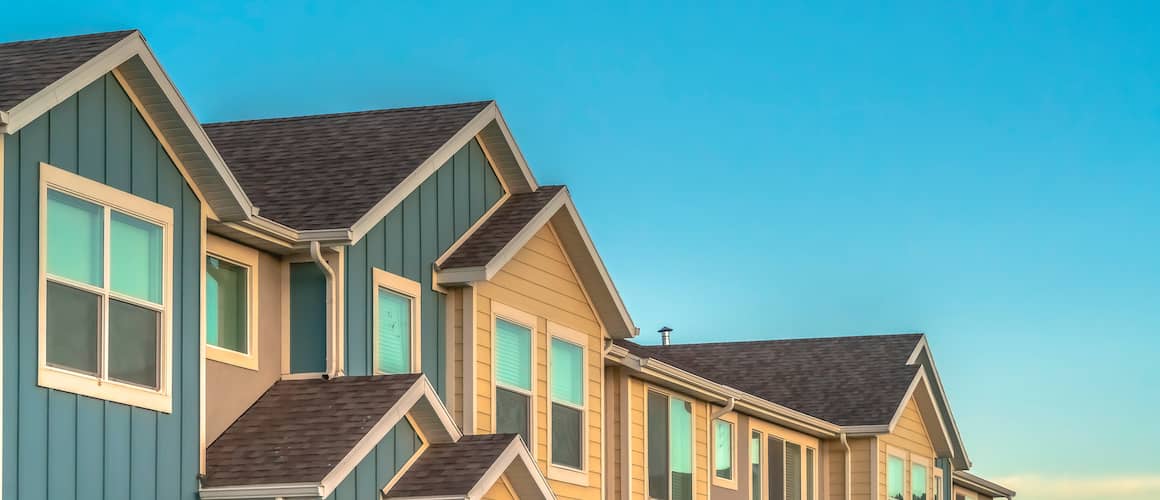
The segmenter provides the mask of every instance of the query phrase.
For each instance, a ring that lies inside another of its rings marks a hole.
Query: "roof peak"
[[[203,123],[203,127],[210,128],[219,126],[240,125],[247,124],[288,122],[346,117],[384,113],[412,111],[422,111],[464,107],[479,106],[481,109],[487,105],[496,102],[493,100],[482,100],[432,105],[410,106],[394,108],[386,108],[305,115],[238,120]]]

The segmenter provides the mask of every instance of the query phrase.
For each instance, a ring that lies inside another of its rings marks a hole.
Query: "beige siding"
[[[911,486],[910,467],[913,459],[918,459],[927,463],[927,477],[928,499],[932,493],[928,490],[933,486],[933,465],[935,458],[935,453],[928,434],[921,418],[916,401],[912,398],[907,404],[893,432],[885,435],[880,436],[880,444],[878,452],[878,469],[879,497],[884,499],[886,495],[886,481],[887,475],[886,466],[888,453],[891,448],[898,451],[907,456],[901,457],[907,460],[904,478],[904,491],[909,493]]]
[[[957,500],[961,494],[964,498],[976,500],[994,500],[994,498],[992,497],[980,494],[968,489],[956,485],[953,489],[954,497],[950,500]]]
[[[488,490],[483,497],[484,500],[519,500],[505,474]]]
[[[493,303],[498,303],[536,317],[534,337],[534,429],[532,448],[533,454],[558,498],[599,498],[604,470],[602,442],[604,389],[603,384],[603,330],[554,232],[547,225],[497,273],[492,280],[476,285],[475,316],[476,396],[476,431],[482,433],[491,432],[493,425],[492,347]],[[549,343],[548,328],[549,321],[580,333],[586,338],[587,382],[586,416],[587,448],[587,485],[579,485],[561,479],[562,475],[549,466],[549,400],[548,373]]]
[[[258,290],[257,318],[259,337],[258,343],[259,355],[257,371],[213,360],[206,360],[206,443],[211,443],[275,382],[279,379],[282,371],[282,321],[284,313],[282,309],[282,263],[279,257],[262,252],[259,257],[257,278]]]
[[[853,500],[869,500],[871,496],[871,470],[873,438],[849,439],[851,451],[851,486]]]
[[[621,423],[626,416],[622,403],[624,395],[622,391],[622,376],[621,369],[613,367],[605,368],[604,417],[605,498],[609,500],[620,500],[624,498],[622,485],[625,478],[622,469],[626,464],[621,455],[625,449],[622,445],[626,441],[627,437],[623,431]]]
[[[629,383],[630,393],[629,403],[630,425],[630,437],[629,441],[631,446],[629,455],[631,484],[631,495],[633,499],[644,498],[647,492],[646,487],[647,465],[645,461],[646,443],[645,439],[646,431],[645,411],[646,403],[646,383],[636,379],[630,379]]]

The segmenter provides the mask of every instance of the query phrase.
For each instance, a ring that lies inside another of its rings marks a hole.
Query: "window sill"
[[[732,490],[738,490],[738,482],[736,478],[736,470],[735,473],[735,477],[731,479],[725,479],[718,476],[714,473],[712,476],[712,486],[720,487]]]
[[[249,370],[258,371],[259,367],[258,358],[256,354],[245,354],[212,345],[206,344],[205,354],[207,360],[211,360]]]
[[[567,483],[579,486],[586,487],[590,486],[589,476],[587,472],[574,469],[569,467],[550,464],[548,468],[548,479]]]
[[[94,377],[48,366],[41,366],[38,371],[38,386],[49,388],[76,394],[164,413],[172,413],[172,401],[169,394],[107,380],[100,380]]]

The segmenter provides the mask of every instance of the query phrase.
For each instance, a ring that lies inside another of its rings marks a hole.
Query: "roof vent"
[[[661,334],[661,339],[662,345],[670,345],[670,333],[674,330],[668,326],[664,326],[657,332]]]

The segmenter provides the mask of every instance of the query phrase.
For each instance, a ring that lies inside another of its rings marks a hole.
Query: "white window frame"
[[[709,471],[712,478],[713,485],[734,490],[738,489],[738,466],[736,458],[737,452],[738,431],[739,427],[736,414],[730,413],[710,421],[710,440],[711,444],[709,461],[710,465]],[[729,425],[730,432],[731,474],[731,478],[722,478],[717,475],[716,452],[716,424],[718,420]]]
[[[945,480],[942,469],[938,467],[933,467],[933,478],[932,489],[934,492],[934,496],[932,496],[932,500],[944,500],[943,484]]]
[[[671,410],[671,400],[676,399],[690,404],[691,411],[690,422],[690,464],[693,486],[696,487],[697,465],[696,441],[697,419],[697,399],[683,396],[671,391],[652,385],[646,385],[643,412],[644,416],[645,446],[643,451],[644,457],[643,463],[645,468],[644,480],[645,484],[644,495],[648,498],[649,489],[648,484],[649,480],[648,473],[648,424],[649,420],[648,393],[652,392],[664,396],[669,400],[669,404],[666,408],[666,418],[668,423],[670,439],[667,440],[669,452],[667,477],[669,498],[672,498],[672,471]]]
[[[933,460],[924,456],[913,453],[909,453],[909,458],[907,466],[907,471],[906,492],[909,496],[904,500],[912,500],[914,492],[913,471],[915,465],[920,465],[924,467],[926,471],[925,477],[926,495],[927,500],[931,500],[930,492],[932,485],[932,480]]]
[[[889,496],[889,459],[892,457],[901,459],[903,464],[903,477],[902,492],[904,500],[910,500],[908,496],[910,492],[910,467],[909,452],[903,449],[888,445],[886,446],[886,459],[883,465],[883,472],[885,475],[885,481],[886,487],[883,493],[884,497],[888,500],[892,500]]]
[[[536,354],[538,349],[537,334],[538,317],[534,315],[492,300],[491,305],[491,336],[490,340],[491,350],[491,393],[492,397],[491,410],[491,429],[493,433],[497,429],[498,405],[497,389],[499,388],[528,396],[529,411],[528,428],[529,443],[525,443],[534,457],[536,448],[537,434],[536,416],[538,412],[536,395],[537,381],[536,371],[537,363]],[[500,384],[496,376],[497,328],[497,319],[503,320],[527,328],[530,333],[530,353],[529,358],[531,378],[531,391]]]
[[[410,323],[410,373],[421,373],[421,296],[422,288],[420,283],[378,268],[373,268],[373,285],[370,298],[372,303],[372,372],[376,374],[384,374],[379,369],[378,339],[379,335],[379,304],[378,295],[381,289],[401,295],[410,299],[411,310]]]
[[[172,365],[173,249],[174,218],[173,209],[41,162],[39,194],[38,363],[38,386],[45,387],[165,413],[172,413]],[[103,299],[102,324],[99,328],[99,372],[97,376],[48,365],[47,360],[47,284],[50,280],[105,297],[112,298],[160,312],[157,367],[158,390],[108,379],[108,299]],[[47,198],[49,189],[90,202],[103,207],[103,286],[98,287],[47,275]],[[162,301],[160,309],[155,304],[111,291],[109,238],[111,212],[114,210],[162,228]]]
[[[259,265],[259,251],[235,242],[213,235],[206,235],[206,258],[212,257],[246,269],[247,273],[247,289],[246,293],[247,311],[247,354],[210,344],[206,340],[206,358],[212,360],[255,371],[259,370],[259,315],[258,311]],[[207,275],[204,279],[208,280],[208,263],[206,263]]]
[[[547,323],[548,337],[548,358],[549,366],[547,372],[548,386],[548,427],[547,431],[548,449],[548,478],[583,486],[589,486],[588,463],[588,426],[589,420],[587,400],[590,392],[588,385],[588,369],[589,354],[587,346],[588,336],[580,332],[550,321]],[[559,402],[563,405],[581,411],[581,468],[577,469],[552,462],[552,405],[557,402],[552,399],[551,390],[552,385],[551,376],[551,340],[559,340],[573,345],[581,349],[582,357],[581,379],[583,388],[582,405],[578,407],[568,402]]]
[[[747,454],[748,456],[747,463],[749,467],[746,472],[750,478],[750,492],[748,492],[749,499],[752,499],[752,465],[759,465],[760,500],[768,499],[768,467],[766,463],[768,456],[768,449],[767,433],[753,428],[752,423],[750,426],[748,439],[746,443]],[[751,450],[752,444],[752,439],[755,434],[759,437],[757,461],[755,464]]]

